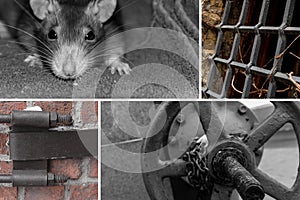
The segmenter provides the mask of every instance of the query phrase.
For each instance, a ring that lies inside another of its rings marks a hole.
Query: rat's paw
[[[122,76],[124,74],[125,74],[129,75],[132,70],[131,70],[130,66],[126,63],[120,61],[116,61],[112,63],[111,64],[111,72],[113,75],[116,71]]]
[[[29,63],[27,64],[31,67],[37,67],[42,68],[43,66],[43,64],[41,60],[39,55],[38,54],[34,54],[29,56],[23,61],[27,63]]]

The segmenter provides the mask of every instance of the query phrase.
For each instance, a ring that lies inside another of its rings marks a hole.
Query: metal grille
[[[218,31],[218,35],[215,48],[215,53],[209,58],[210,64],[210,71],[206,88],[202,89],[205,96],[215,98],[255,98],[259,97],[264,98],[282,98],[297,97],[299,92],[300,74],[300,38],[300,21],[299,16],[300,2],[293,0],[281,1],[283,0],[264,0],[260,1],[250,0],[238,1],[227,0],[225,6],[221,23],[216,27]],[[221,83],[216,77],[221,77]],[[291,76],[287,76],[289,72]],[[233,18],[236,14],[236,19]]]

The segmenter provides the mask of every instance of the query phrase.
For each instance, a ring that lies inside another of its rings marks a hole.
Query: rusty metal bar
[[[222,163],[222,167],[226,175],[227,174],[229,178],[230,176],[234,184],[234,185],[237,190],[241,196],[243,200],[262,200],[265,196],[263,187],[261,185],[236,159],[232,157],[227,157]]]

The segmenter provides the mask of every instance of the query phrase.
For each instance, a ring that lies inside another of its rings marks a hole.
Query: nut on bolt
[[[69,177],[68,177],[64,175],[56,175],[52,173],[48,173],[47,180],[49,186],[53,186],[58,184],[62,184],[66,182],[67,180],[68,182]]]
[[[47,180],[48,185],[50,186],[54,185],[54,181],[55,179],[54,174],[50,173],[48,173]]]
[[[239,113],[241,114],[245,114],[246,113],[248,109],[245,105],[241,105],[238,110]]]
[[[60,123],[66,125],[71,125],[73,122],[72,116],[68,115],[64,115],[58,114],[55,112],[50,112],[50,127],[56,127],[58,123]]]
[[[182,114],[178,114],[177,118],[176,116],[176,121],[180,124],[182,124],[183,123],[185,119],[184,120],[184,115]]]
[[[71,125],[73,122],[72,116],[70,115],[64,115],[58,114],[57,117],[58,118],[57,121],[59,123],[61,123],[65,125]]]

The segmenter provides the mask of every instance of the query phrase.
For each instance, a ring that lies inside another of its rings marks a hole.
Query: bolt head
[[[245,105],[241,105],[238,110],[239,113],[241,114],[245,114],[248,110],[248,109]]]
[[[57,113],[55,112],[50,112],[50,127],[55,127],[57,124],[57,120],[58,116],[57,118]]]
[[[177,123],[182,124],[183,123],[185,119],[184,120],[184,115],[182,114],[178,114],[178,116],[176,118]]]
[[[47,180],[49,186],[50,186],[54,185],[55,181],[55,175],[51,173],[48,173]]]

